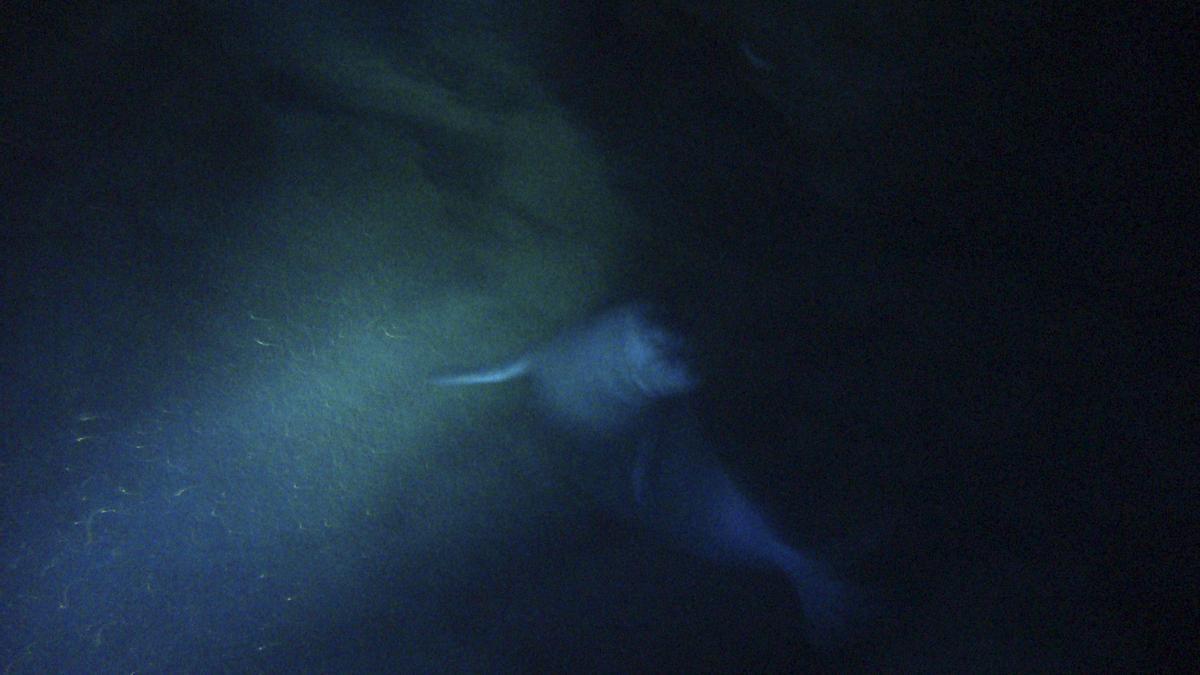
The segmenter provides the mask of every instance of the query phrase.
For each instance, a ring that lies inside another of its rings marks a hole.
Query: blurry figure
[[[607,509],[642,524],[679,547],[718,562],[775,569],[786,575],[798,594],[806,621],[807,638],[815,647],[835,647],[854,633],[854,627],[870,614],[859,590],[840,580],[818,559],[786,543],[718,462],[717,450],[705,435],[684,395],[696,388],[697,380],[684,357],[683,340],[656,321],[650,308],[638,302],[608,310],[509,363],[487,369],[435,377],[433,383],[443,386],[491,384],[528,376],[532,380],[540,408],[550,421],[574,437],[597,460],[591,464],[604,478],[594,481],[600,502]]]

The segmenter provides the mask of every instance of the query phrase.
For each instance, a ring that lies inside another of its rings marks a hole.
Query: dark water
[[[482,2],[341,9],[313,4],[240,12],[173,6],[44,8],[4,22],[3,241],[0,658],[6,672],[839,671],[905,672],[1146,670],[1196,659],[1194,406],[1185,398],[1196,270],[1173,197],[1186,178],[1173,162],[1195,148],[1171,123],[1173,46],[1156,40],[1164,16],[1043,17],[1009,11],[847,19],[841,11],[775,18],[672,2],[516,10]],[[423,377],[449,364],[501,359],[600,306],[634,296],[656,302],[691,339],[705,384],[694,403],[727,468],[796,545],[812,549],[880,598],[885,614],[843,649],[821,652],[804,643],[798,605],[786,581],[769,573],[708,564],[591,508],[587,489],[597,458],[579,458],[527,409],[521,386],[469,395],[431,393]]]

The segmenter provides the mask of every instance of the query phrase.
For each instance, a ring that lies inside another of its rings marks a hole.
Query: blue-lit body
[[[824,647],[838,644],[849,637],[854,624],[867,614],[858,591],[834,575],[832,570],[810,554],[789,544],[768,520],[761,508],[750,500],[717,458],[720,451],[703,432],[697,419],[685,405],[664,413],[638,433],[636,453],[629,473],[627,501],[636,520],[681,547],[715,562],[774,570],[784,574],[798,594],[805,617],[807,637],[812,644]]]
[[[607,509],[630,518],[682,548],[717,562],[777,570],[786,576],[798,594],[806,617],[807,636],[814,645],[829,646],[845,639],[853,619],[862,614],[854,592],[812,556],[786,543],[760,510],[738,487],[718,460],[719,451],[703,432],[685,395],[693,389],[697,381],[681,355],[682,340],[653,321],[645,305],[633,304],[619,306],[561,334],[544,346],[500,367],[434,378],[434,383],[445,386],[488,384],[526,376],[532,378],[540,407],[549,420],[572,435],[584,451],[601,457],[601,471],[609,479],[596,481],[599,500]]]

